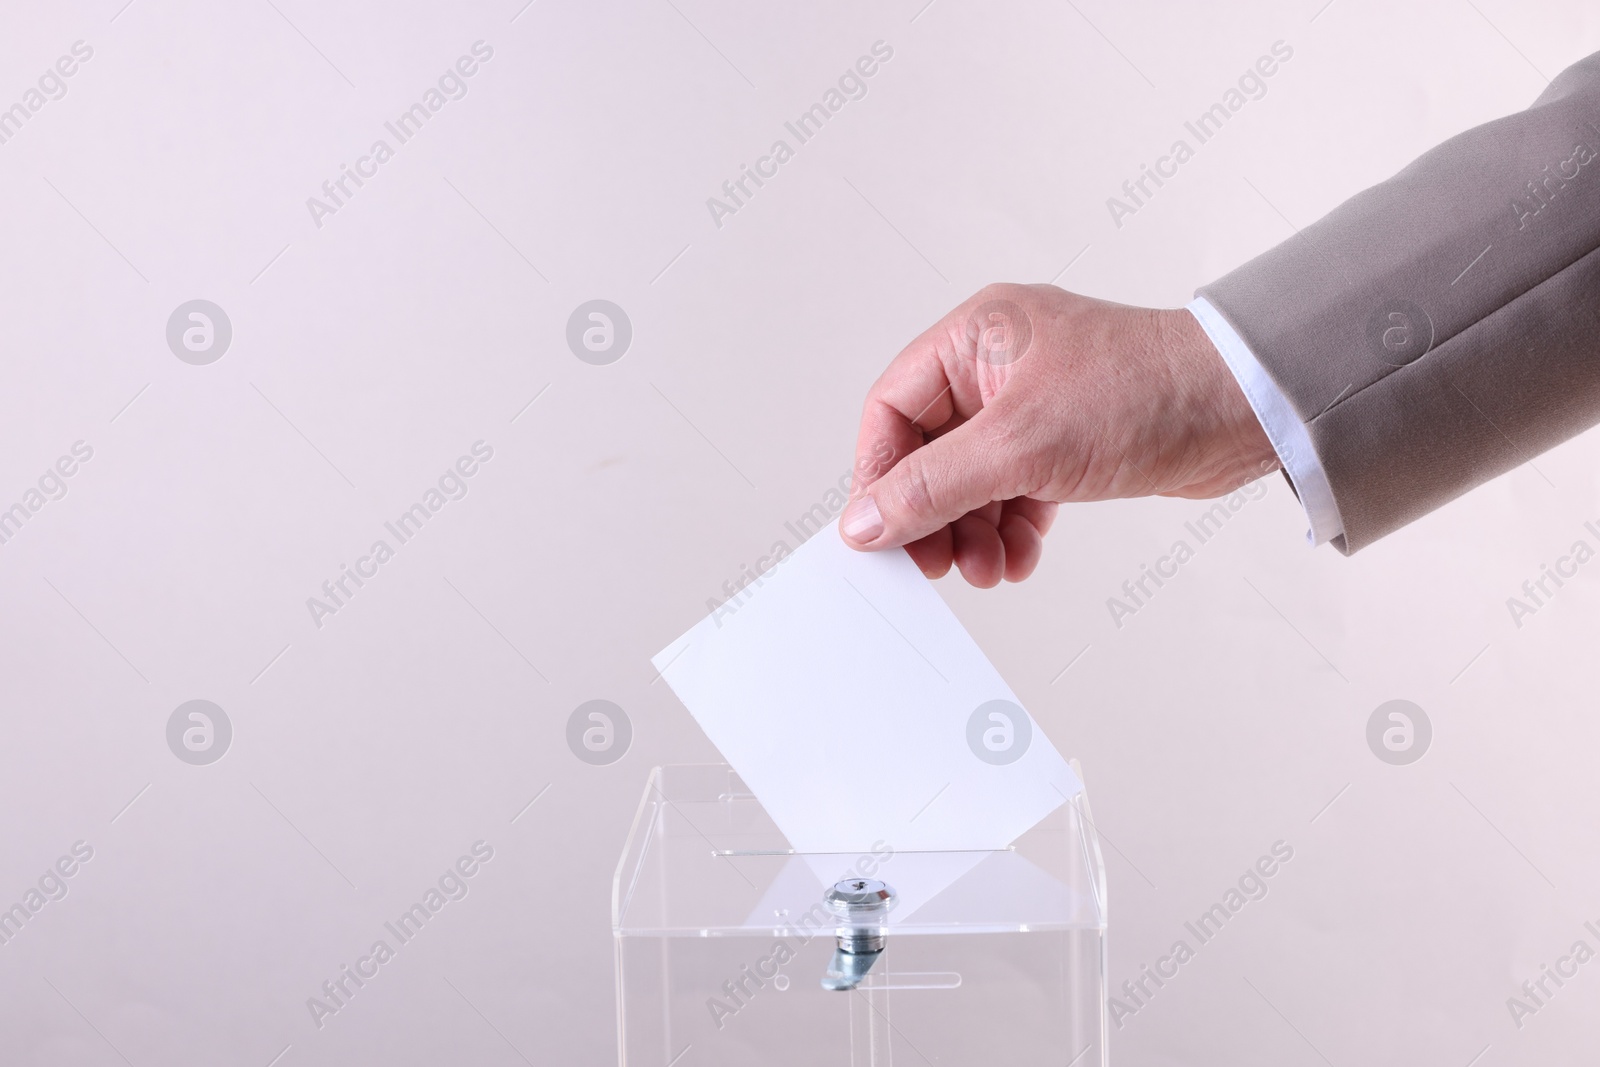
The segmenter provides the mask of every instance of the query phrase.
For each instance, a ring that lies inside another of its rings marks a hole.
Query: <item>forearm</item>
[[[1529,110],[1465,132],[1432,150],[1385,183],[1363,192],[1283,244],[1200,290],[1244,341],[1300,417],[1328,480],[1344,528],[1339,548],[1351,552],[1600,421],[1600,58],[1597,54],[1565,71]]]

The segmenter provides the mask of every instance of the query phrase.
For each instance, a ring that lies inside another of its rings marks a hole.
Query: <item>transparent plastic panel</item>
[[[658,768],[652,773],[616,873],[613,899],[621,1064],[650,1067],[749,1064],[1105,1064],[1105,876],[1085,796],[1080,793],[1005,850],[989,852],[899,852],[887,841],[865,855],[796,854],[737,776],[723,764]],[[823,904],[826,889],[843,878],[879,879],[895,889],[893,908],[881,918],[882,948],[857,988],[839,991],[822,987],[847,922]]]

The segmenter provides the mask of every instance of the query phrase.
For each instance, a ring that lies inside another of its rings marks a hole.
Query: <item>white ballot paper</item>
[[[926,578],[902,549],[863,554],[848,547],[833,527],[820,531],[739,599],[705,619],[653,658],[653,664],[799,853],[864,854],[884,845],[901,852],[1002,849],[1081,789],[1076,776]]]

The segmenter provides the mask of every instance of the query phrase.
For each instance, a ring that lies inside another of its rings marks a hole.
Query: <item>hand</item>
[[[1148,495],[1200,498],[1222,495],[1278,467],[1273,449],[1230,371],[1188,311],[1135,308],[1083,297],[1048,285],[987,286],[913,341],[895,358],[867,395],[857,442],[857,482],[840,524],[847,543],[868,550],[904,545],[928,577],[942,577],[954,563],[969,583],[985,588],[1032,574],[1059,503]]]

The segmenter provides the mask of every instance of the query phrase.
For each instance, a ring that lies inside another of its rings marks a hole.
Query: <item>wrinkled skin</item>
[[[857,442],[858,483],[840,523],[847,542],[866,551],[904,545],[928,577],[942,577],[954,564],[969,583],[984,588],[1026,578],[1036,567],[1058,504],[1148,495],[1202,498],[1222,495],[1277,468],[1276,455],[1231,373],[1188,311],[1129,307],[1080,296],[1051,286],[1003,284],[985,287],[911,342],[891,363],[867,394]]]

